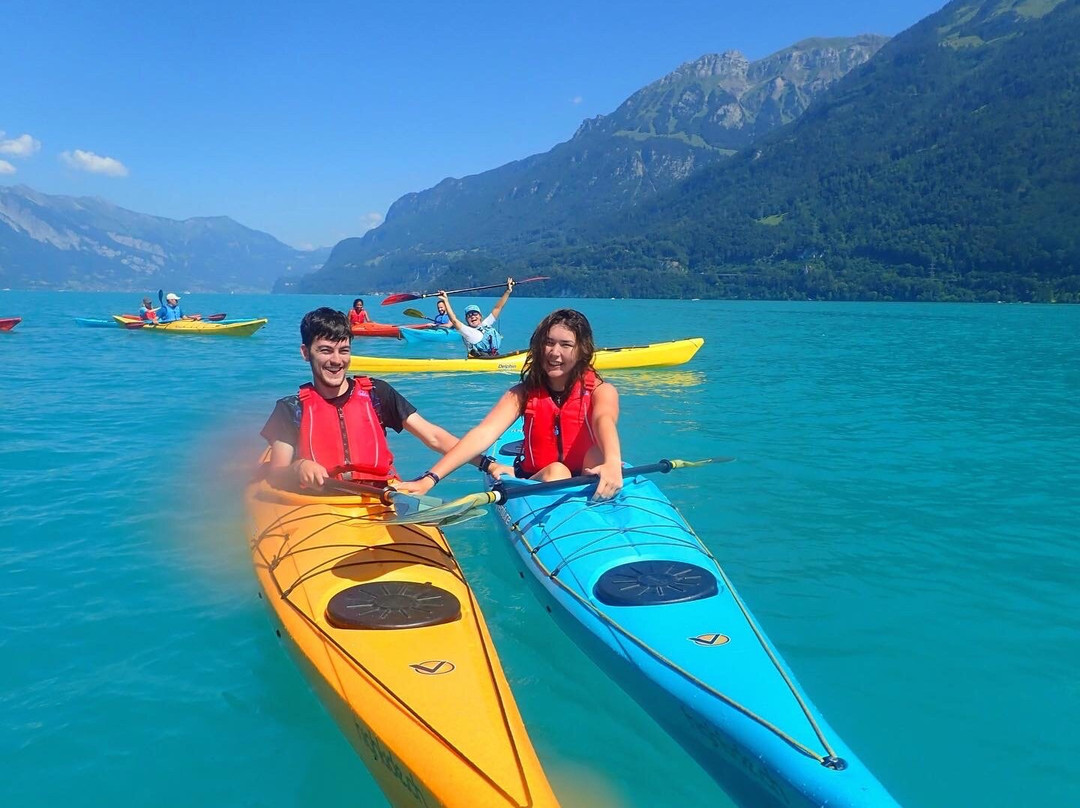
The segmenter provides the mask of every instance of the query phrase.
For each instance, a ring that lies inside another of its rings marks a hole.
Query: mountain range
[[[501,247],[513,250],[542,234],[564,230],[587,218],[616,213],[677,185],[696,171],[726,159],[762,135],[797,118],[816,97],[852,69],[866,61],[888,40],[879,36],[807,40],[753,63],[736,51],[702,56],[633,94],[611,114],[586,120],[571,139],[545,152],[463,179],[447,179],[427,191],[407,194],[392,204],[382,225],[361,238],[347,239],[336,245],[323,271],[300,282],[294,289],[311,292],[345,288],[382,288],[407,273],[419,278],[445,264],[446,257],[467,258],[468,252]]]
[[[1080,300],[1080,70],[1080,0],[956,0],[877,48],[875,40],[862,40],[867,59],[832,40],[809,40],[793,49],[801,63],[822,43],[829,44],[836,70],[786,96],[806,71],[751,83],[752,68],[732,54],[698,60],[632,96],[615,114],[586,122],[572,140],[544,154],[402,198],[391,209],[384,225],[361,238],[339,242],[322,270],[289,287],[309,291],[381,288],[393,277],[400,288],[472,285],[519,273],[550,275],[539,294],[910,300]],[[739,96],[729,81],[709,86],[715,74],[746,76],[747,90]],[[739,97],[740,108],[718,102],[723,92]],[[730,132],[717,124],[739,122]]]
[[[308,252],[293,249],[265,233],[248,228],[227,217],[200,217],[179,221],[130,211],[98,198],[46,195],[23,185],[0,186],[0,288],[141,291],[165,287],[186,291],[267,292],[278,277],[298,277],[321,266],[330,251],[326,249]]]

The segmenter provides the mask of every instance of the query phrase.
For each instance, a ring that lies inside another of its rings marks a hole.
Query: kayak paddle
[[[394,506],[399,515],[405,513],[413,514],[420,509],[429,512],[444,505],[443,500],[423,495],[410,495],[398,493],[394,489],[374,486],[368,484],[330,478],[322,484],[321,491],[328,494],[355,496],[359,494],[368,494],[376,496],[385,504]],[[440,526],[455,524],[481,516],[482,512],[478,508],[460,514],[448,515],[438,520]],[[409,522],[400,521],[397,516],[383,521],[392,524],[408,524]],[[331,469],[335,474],[338,469]],[[415,519],[412,523],[419,523]]]
[[[428,524],[443,525],[455,523],[471,517],[472,513],[485,506],[532,494],[596,483],[599,477],[592,475],[582,475],[566,479],[507,488],[503,483],[496,483],[491,491],[478,492],[432,507],[421,501],[432,497],[419,497],[411,494],[397,493],[391,496],[398,515],[385,521],[392,524]],[[693,461],[674,459],[663,459],[655,463],[623,469],[624,478],[655,472],[667,473],[674,469],[695,467],[713,463],[723,463],[735,461],[734,457],[719,457]]]
[[[400,293],[388,295],[382,302],[383,306],[438,296],[438,292],[420,294]],[[506,287],[505,281],[504,283],[485,285],[476,287],[445,291],[448,295]],[[537,281],[548,280],[548,276],[538,276],[515,281],[515,285]]]

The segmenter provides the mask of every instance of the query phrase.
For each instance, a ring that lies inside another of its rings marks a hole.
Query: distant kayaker
[[[432,449],[443,454],[458,442],[455,436],[423,418],[414,406],[383,380],[361,376],[348,377],[352,334],[346,314],[324,306],[307,313],[301,321],[301,354],[311,367],[312,382],[302,385],[297,394],[280,399],[260,433],[271,446],[268,479],[275,486],[288,489],[318,487],[331,477],[383,484],[397,476],[385,434],[388,428],[400,433],[404,429]]]
[[[358,298],[353,301],[353,305],[348,314],[349,319],[348,321],[350,326],[358,325],[366,323],[372,322],[370,316],[364,307],[364,301]]]
[[[177,294],[170,292],[165,297],[165,305],[157,309],[158,318],[160,322],[171,322],[186,319],[191,319],[185,316],[182,309],[179,304],[180,298]]]
[[[603,380],[591,365],[595,349],[591,326],[583,314],[571,309],[560,309],[546,316],[533,333],[519,383],[505,393],[477,427],[473,428],[422,477],[415,481],[394,485],[400,492],[424,494],[440,480],[489,446],[519,418],[524,415],[524,444],[513,468],[488,457],[481,458],[480,468],[496,477],[508,473],[543,481],[557,480],[584,474],[599,476],[595,499],[611,499],[622,487],[622,459],[618,433],[619,399],[615,386]]]
[[[440,299],[437,303],[437,313],[432,322],[435,326],[452,327],[452,324],[448,313],[447,312],[447,305]]]
[[[151,321],[157,321],[159,315],[158,308],[153,306],[151,298],[145,296],[142,301],[142,305],[139,311],[139,315],[142,320]]]
[[[514,279],[507,278],[505,291],[487,317],[483,317],[479,306],[472,304],[465,307],[465,323],[461,322],[456,316],[444,291],[439,292],[439,303],[443,306],[451,324],[459,332],[470,355],[483,356],[493,356],[498,355],[503,337],[494,325],[509,297],[514,287]]]

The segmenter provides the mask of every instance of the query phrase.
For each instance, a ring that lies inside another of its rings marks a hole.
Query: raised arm
[[[445,306],[446,312],[453,326],[460,331],[461,327],[464,325],[457,317],[453,310],[448,297],[445,291],[440,290],[438,293],[438,300],[442,302]]]
[[[452,325],[465,340],[472,344],[479,342],[483,337],[482,333],[476,329],[459,320],[453,310],[447,295],[444,291],[440,291],[438,299],[442,301],[446,307],[446,311]]]
[[[500,315],[502,309],[508,300],[515,283],[513,279],[508,277],[507,280],[507,288],[494,307],[491,312],[491,316],[497,319]]]
[[[506,392],[478,425],[471,430],[438,461],[431,467],[430,472],[441,479],[480,454],[500,436],[520,415],[524,406],[524,391],[520,384]],[[396,485],[397,490],[407,493],[420,494],[426,493],[436,484],[432,477],[425,477],[419,480]]]

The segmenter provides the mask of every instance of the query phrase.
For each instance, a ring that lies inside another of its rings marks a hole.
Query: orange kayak
[[[394,806],[481,808],[542,808],[558,805],[530,742],[477,603],[441,532],[435,527],[384,524],[393,511],[373,495],[319,496],[283,492],[262,481],[249,487],[246,501],[254,524],[251,546],[255,570],[276,627],[320,698]]]

